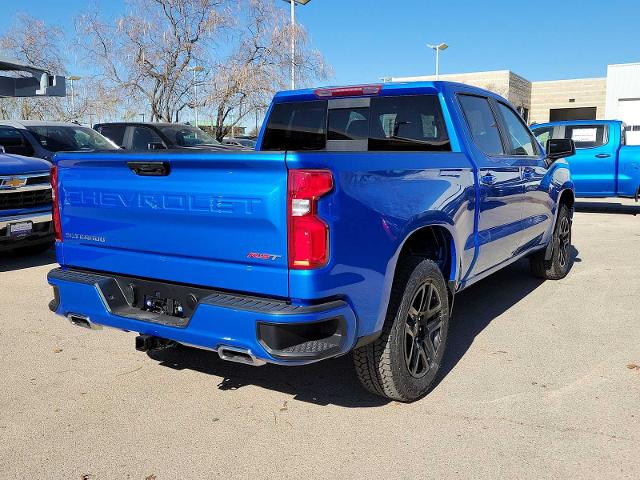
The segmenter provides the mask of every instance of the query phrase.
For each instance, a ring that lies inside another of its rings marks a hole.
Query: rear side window
[[[417,95],[415,96],[400,96],[376,97],[371,99],[370,116],[369,151],[450,151],[451,148],[438,97],[434,95]]]
[[[319,101],[284,103],[275,104],[271,111],[266,128],[261,150],[321,150],[325,148],[327,137],[327,101]]]
[[[103,125],[98,128],[99,133],[108,138],[118,146],[124,146],[124,138],[126,127],[125,125]]]
[[[607,132],[607,125],[567,125],[565,128],[565,133],[564,138],[569,139],[573,139],[575,144],[576,149],[592,148],[604,145],[608,143]]]
[[[25,140],[21,132],[19,132],[16,128],[8,126],[0,126],[0,145],[4,147],[6,153],[20,154],[21,155],[29,156],[33,154],[33,149]]]
[[[507,138],[509,150],[508,154],[516,156],[534,156],[538,154],[538,149],[535,140],[523,122],[520,116],[514,112],[511,108],[499,102],[498,107],[506,128]]]
[[[161,137],[153,130],[151,128],[143,126],[134,126],[133,129],[131,144],[132,142],[131,149],[134,150],[145,150],[149,149],[149,143],[160,143],[164,144]]]
[[[483,97],[468,95],[459,95],[459,99],[469,128],[475,144],[487,155],[497,155],[504,154],[504,152],[496,120],[491,109],[487,99]]]

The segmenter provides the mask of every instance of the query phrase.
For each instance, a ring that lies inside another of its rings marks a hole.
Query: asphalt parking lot
[[[173,348],[144,354],[134,351],[134,335],[111,330],[94,332],[75,327],[46,309],[52,293],[44,278],[54,263],[53,253],[30,257],[0,256],[0,478],[140,479],[203,478],[410,478],[640,478],[640,215],[640,208],[634,202],[582,202],[574,222],[574,266],[566,280],[543,283],[531,277],[524,260],[469,289],[458,297],[442,379],[427,398],[410,405],[386,401],[368,394],[358,385],[348,356],[308,367],[288,368],[268,366],[258,368],[223,362],[215,353]]]

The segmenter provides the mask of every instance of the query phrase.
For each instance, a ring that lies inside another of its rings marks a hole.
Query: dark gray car
[[[50,161],[54,153],[61,151],[106,151],[121,150],[118,146],[93,129],[72,123],[62,122],[34,121],[28,120],[12,121],[0,121],[0,145],[8,153],[45,159]]]

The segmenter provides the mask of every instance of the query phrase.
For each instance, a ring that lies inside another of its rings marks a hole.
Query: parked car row
[[[95,130],[72,123],[35,121],[0,121],[0,251],[17,250],[32,252],[49,248],[53,243],[52,213],[52,194],[49,171],[54,154],[62,152],[106,152],[162,150],[183,151],[237,151],[246,149],[245,145],[233,143],[220,143],[204,131],[189,125],[165,123],[104,123],[96,125]]]

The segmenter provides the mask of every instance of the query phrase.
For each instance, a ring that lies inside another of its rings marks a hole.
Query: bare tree
[[[102,78],[121,91],[121,95],[132,97],[148,106],[152,120],[178,121],[180,112],[188,105],[192,83],[189,74],[190,67],[201,62],[212,45],[216,34],[226,24],[227,16],[223,4],[226,0],[133,0],[128,3],[129,13],[117,18],[114,24],[104,22],[97,11],[86,13],[79,18],[78,27],[83,47],[87,53],[86,60],[96,62],[102,73]]]
[[[210,82],[210,90],[205,102],[211,105],[215,122],[216,135],[219,140],[229,133],[229,129],[240,122],[249,114],[256,111],[264,111],[274,93],[278,90],[287,88],[288,74],[291,61],[289,43],[294,35],[296,39],[297,51],[294,61],[300,82],[328,77],[328,69],[320,53],[308,48],[308,38],[304,29],[299,26],[294,27],[289,24],[282,9],[275,8],[274,2],[267,0],[246,0],[241,6],[236,16],[238,20],[229,34],[228,45],[236,45],[231,49],[231,54],[215,62]]]

